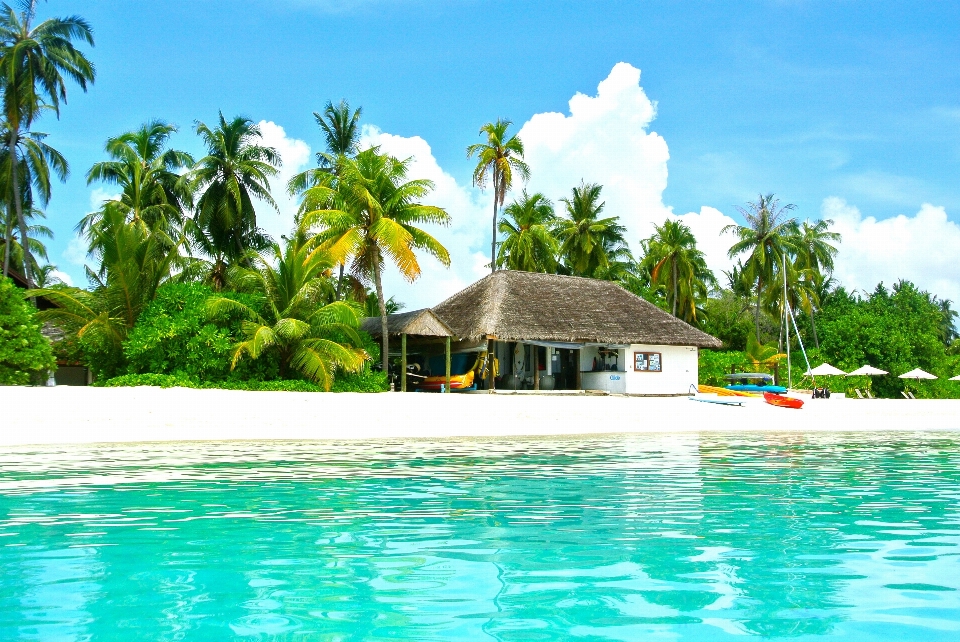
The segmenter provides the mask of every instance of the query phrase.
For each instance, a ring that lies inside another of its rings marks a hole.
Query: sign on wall
[[[635,371],[652,372],[662,372],[662,366],[661,353],[657,352],[635,352],[634,357],[635,361],[634,366]]]

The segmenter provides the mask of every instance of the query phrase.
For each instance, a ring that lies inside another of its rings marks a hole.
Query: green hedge
[[[124,387],[145,386],[167,388],[178,387],[200,389],[216,389],[258,391],[323,392],[323,388],[310,382],[298,380],[199,382],[181,375],[147,374],[125,375],[102,381],[95,382],[93,386],[104,387]],[[386,376],[379,372],[370,372],[356,375],[342,375],[337,378],[333,387],[333,392],[382,392],[387,390]]]

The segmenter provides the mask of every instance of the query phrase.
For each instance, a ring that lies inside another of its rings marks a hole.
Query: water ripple
[[[640,639],[646,636],[719,640],[750,635],[767,638],[939,639],[960,634],[960,436],[919,433],[797,436],[747,433],[743,435],[630,436],[550,439],[411,441],[357,443],[253,442],[12,449],[0,455],[0,639],[131,640],[219,639],[304,640],[391,639]]]

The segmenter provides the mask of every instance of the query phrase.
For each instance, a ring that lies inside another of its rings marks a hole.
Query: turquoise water
[[[546,440],[410,442],[368,444],[248,443],[8,451],[0,455],[0,640],[562,640],[734,640],[749,636],[772,639],[959,640],[960,627],[960,435],[903,434],[881,436],[713,435],[608,437]]]

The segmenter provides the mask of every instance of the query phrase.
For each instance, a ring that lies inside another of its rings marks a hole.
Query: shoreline
[[[752,398],[742,408],[693,402],[683,397],[633,397],[586,395],[451,394],[258,392],[177,388],[104,388],[59,386],[55,387],[0,387],[0,400],[5,410],[0,446],[176,442],[286,440],[290,441],[534,437],[615,434],[747,433],[960,432],[960,400],[898,400],[806,399],[803,410],[779,409]]]

